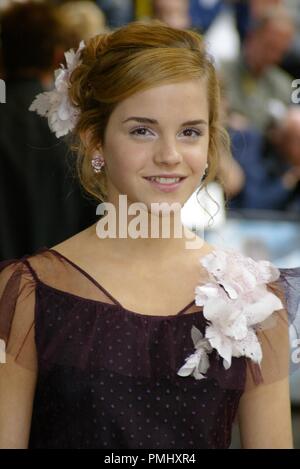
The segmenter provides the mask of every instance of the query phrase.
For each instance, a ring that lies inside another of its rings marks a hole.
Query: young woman
[[[108,214],[95,225],[54,247],[44,247],[33,255],[1,264],[0,336],[5,362],[0,367],[0,447],[5,448],[166,448],[229,448],[234,418],[239,416],[243,448],[292,448],[288,377],[289,349],[287,334],[287,312],[278,279],[279,271],[268,262],[256,262],[233,253],[217,250],[178,223],[178,212],[193,192],[214,178],[218,156],[228,152],[228,139],[219,121],[219,87],[214,67],[205,51],[202,37],[195,33],[171,28],[159,22],[148,24],[135,22],[105,35],[97,36],[66,55],[67,65],[56,74],[56,90],[39,95],[30,109],[47,116],[51,128],[59,137],[70,132],[77,141],[79,175],[83,187],[100,201],[105,201]],[[156,237],[151,230],[157,221],[167,221],[171,232],[166,236],[161,223]],[[300,272],[294,271],[287,274],[297,282]],[[179,224],[181,236],[173,234]],[[140,210],[137,224],[137,206]]]

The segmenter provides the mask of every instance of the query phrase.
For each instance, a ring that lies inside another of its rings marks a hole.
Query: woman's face
[[[105,136],[105,145],[101,149],[106,165],[108,196],[108,202],[118,205],[120,193],[127,195],[127,203],[142,202],[150,209],[152,202],[160,203],[165,202],[170,204],[177,202],[183,205],[200,184],[207,162],[209,140],[207,92],[206,86],[202,80],[194,80],[177,83],[161,85],[135,94],[121,102],[114,110],[109,119]],[[173,189],[162,181],[161,185],[150,181],[146,178],[154,176],[174,175],[175,174],[185,178]]]

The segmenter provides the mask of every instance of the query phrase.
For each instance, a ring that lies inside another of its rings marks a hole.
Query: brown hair
[[[118,104],[135,93],[166,83],[179,82],[191,79],[206,78],[209,109],[209,125],[210,135],[208,160],[209,168],[203,186],[216,178],[218,157],[223,152],[230,152],[228,134],[221,124],[220,113],[220,90],[217,75],[211,59],[205,50],[203,37],[194,31],[181,30],[170,27],[158,20],[148,22],[138,21],[130,23],[107,34],[97,35],[88,42],[81,56],[82,64],[75,69],[70,78],[71,85],[69,92],[70,99],[80,110],[79,118],[73,133],[76,140],[72,147],[78,151],[77,168],[81,183],[87,192],[100,200],[105,201],[107,196],[105,169],[99,174],[94,173],[91,166],[91,156],[99,144],[105,142],[105,131],[110,115]],[[88,133],[90,137],[88,142],[82,137]]]

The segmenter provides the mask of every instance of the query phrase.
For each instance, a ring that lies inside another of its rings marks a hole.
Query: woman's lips
[[[145,179],[154,187],[159,190],[165,192],[170,192],[174,191],[180,187],[185,179],[187,178],[185,177],[183,178],[181,178],[180,181],[179,181],[175,183],[160,183],[156,181],[147,178],[143,178]]]

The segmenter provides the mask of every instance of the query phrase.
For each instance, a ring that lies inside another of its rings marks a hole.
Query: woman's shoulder
[[[84,256],[83,248],[86,244],[85,240],[91,227],[73,236],[54,246],[49,247],[45,246],[41,247],[31,254],[26,254],[21,257],[4,260],[0,262],[0,293],[9,285],[15,285],[19,284],[23,285],[28,284],[32,285],[51,276],[58,276],[63,264],[66,268],[67,263],[64,262],[63,255],[67,257],[75,257],[75,253],[80,253]]]
[[[91,244],[91,240],[95,237],[95,223],[80,232],[65,240],[49,248],[49,251],[59,253],[65,257],[71,259],[84,258]],[[101,248],[99,239],[99,247]]]

